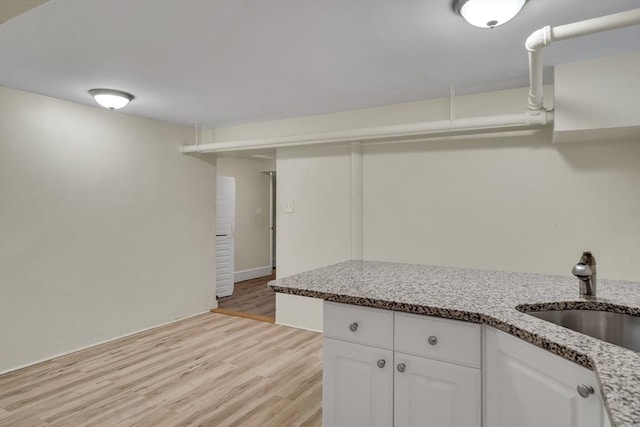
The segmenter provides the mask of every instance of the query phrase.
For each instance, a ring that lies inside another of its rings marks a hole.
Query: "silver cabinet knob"
[[[358,328],[358,324],[357,322],[353,322],[353,323],[349,325],[349,329],[353,332],[355,332]]]
[[[578,384],[577,386],[577,390],[580,396],[584,398],[586,398],[590,395],[594,394],[594,388],[591,386],[583,384]]]
[[[404,372],[406,368],[406,365],[403,363],[401,363],[397,365],[397,370],[400,372]]]
[[[437,337],[435,336],[429,336],[428,339],[428,343],[431,345],[436,345],[438,341]]]
[[[386,364],[386,361],[383,359],[379,359],[377,362],[377,366],[380,368],[384,368]]]

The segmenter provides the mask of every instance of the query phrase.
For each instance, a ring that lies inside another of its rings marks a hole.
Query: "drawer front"
[[[393,312],[389,310],[371,308],[345,304],[335,303],[324,301],[324,307],[323,326],[324,336],[351,342],[363,344],[389,349],[393,349]]]
[[[398,351],[448,362],[456,363],[477,368],[481,367],[481,329],[480,325],[467,322],[395,312],[395,350]]]

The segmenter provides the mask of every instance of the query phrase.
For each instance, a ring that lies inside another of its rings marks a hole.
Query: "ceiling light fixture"
[[[525,4],[526,0],[456,0],[454,6],[455,11],[463,17],[468,22],[474,26],[482,28],[493,28],[509,21],[517,15]]]
[[[108,89],[89,89],[89,94],[93,96],[96,102],[103,107],[113,111],[113,110],[120,109],[126,106],[135,97],[131,94],[123,91]]]

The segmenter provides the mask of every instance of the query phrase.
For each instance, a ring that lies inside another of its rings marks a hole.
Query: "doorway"
[[[276,171],[267,172],[270,178],[270,213],[271,211],[270,221],[271,259],[271,263],[274,275],[275,274],[276,264],[276,215],[277,211],[276,200],[276,182],[277,176]]]
[[[233,292],[228,295],[219,295],[218,308],[211,311],[271,322],[275,322],[275,293],[267,289],[267,283],[275,278],[276,255],[276,182],[275,161],[269,162],[262,160],[233,157],[235,158],[217,158],[218,175],[233,176],[235,181],[234,247],[235,269],[233,273]]]

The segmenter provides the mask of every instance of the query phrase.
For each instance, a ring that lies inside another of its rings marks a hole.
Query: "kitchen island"
[[[496,328],[593,371],[597,378],[606,409],[613,426],[629,426],[640,425],[640,354],[536,318],[523,312],[547,309],[585,309],[611,311],[640,316],[640,282],[599,280],[597,298],[587,299],[579,296],[577,278],[568,277],[459,268],[366,261],[347,261],[342,263],[271,281],[268,286],[275,292],[323,299],[327,301],[470,322]]]

